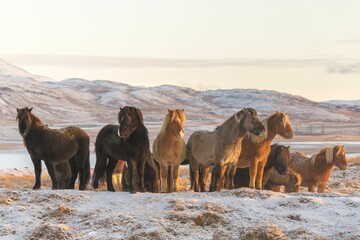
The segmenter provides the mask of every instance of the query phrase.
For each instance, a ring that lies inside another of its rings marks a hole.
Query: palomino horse
[[[287,113],[276,112],[276,113],[261,121],[264,126],[266,130],[264,135],[258,136],[250,133],[249,136],[245,137],[242,143],[242,150],[237,163],[237,167],[242,168],[249,167],[250,179],[249,187],[252,188],[262,189],[262,181],[264,169],[270,152],[270,144],[277,134],[287,139],[291,139],[294,135],[289,118]],[[233,177],[237,169],[229,169],[230,171],[229,175],[230,189],[233,185]]]
[[[327,182],[334,167],[337,166],[341,170],[346,170],[348,166],[346,158],[344,146],[340,145],[335,145],[337,146],[324,148],[310,158],[307,157],[300,153],[293,153],[292,158],[289,165],[292,169],[300,174],[302,178],[302,186],[307,186],[309,192],[314,192],[316,186],[319,193],[324,193],[326,188]]]
[[[181,162],[185,159],[186,155],[186,147],[184,137],[183,122],[187,119],[184,113],[184,109],[180,109],[172,110],[168,109],[168,113],[165,117],[162,128],[153,143],[153,153],[154,159],[158,162],[160,166],[161,192],[177,192],[179,188],[178,184],[179,172],[179,166]]]
[[[68,188],[74,188],[78,172],[79,174],[80,183],[79,190],[85,190],[90,178],[89,144],[89,137],[82,129],[73,126],[60,129],[57,130],[48,128],[48,126],[42,123],[36,116],[31,113],[32,109],[27,108],[17,109],[17,116],[19,132],[29,153],[34,165],[35,175],[36,180],[33,189],[39,189],[41,186],[41,160],[44,160],[45,163],[52,181],[53,188],[59,188],[52,163],[54,163],[56,169],[61,169],[66,166],[67,163],[61,163],[69,160],[72,174]]]
[[[272,167],[273,168],[281,175],[286,175],[288,172],[288,163],[289,163],[291,159],[290,146],[287,147],[282,145],[274,144],[270,146],[270,152],[267,158],[266,164],[264,168],[264,175],[266,175],[268,170],[269,171]],[[244,187],[248,187],[249,185],[250,179],[249,168],[237,168],[236,173],[234,177],[234,186],[235,188]]]
[[[189,139],[187,145],[188,156],[190,165],[194,179],[194,191],[199,192],[199,170],[200,166],[204,169],[208,168],[212,165],[214,165],[214,169],[211,182],[210,191],[220,190],[223,181],[226,168],[228,164],[236,165],[241,149],[241,143],[243,138],[248,131],[256,135],[262,135],[265,129],[258,118],[255,110],[250,108],[245,108],[232,116],[213,131],[197,131],[192,134]],[[205,184],[203,180],[200,184]],[[200,188],[205,190],[205,187]]]
[[[98,189],[98,181],[104,174],[106,169],[107,185],[108,191],[115,191],[112,182],[112,175],[115,167],[119,159],[125,159],[129,168],[129,175],[130,179],[129,188],[130,193],[136,193],[138,190],[145,191],[144,182],[144,172],[146,159],[151,157],[150,147],[148,133],[143,121],[143,117],[141,111],[134,107],[125,106],[124,108],[120,108],[118,116],[119,125],[108,125],[102,128],[97,136],[95,144],[96,158],[96,162],[93,179],[93,187]],[[135,175],[139,175],[139,184],[135,184]]]

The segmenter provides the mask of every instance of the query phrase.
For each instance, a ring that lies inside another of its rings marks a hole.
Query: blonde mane
[[[317,153],[313,155],[312,154],[311,160],[311,164],[314,165],[317,157],[319,155],[325,153],[326,160],[327,164],[331,163],[333,160],[333,152],[335,147],[331,148],[330,147],[326,147],[324,148],[323,148]],[[340,147],[337,153],[338,154],[340,153],[341,149]]]
[[[164,133],[169,123],[174,120],[179,119],[180,122],[182,122],[186,121],[186,117],[184,111],[179,109],[174,109],[176,110],[169,110],[172,112],[168,112],[164,120],[161,131],[159,132]]]

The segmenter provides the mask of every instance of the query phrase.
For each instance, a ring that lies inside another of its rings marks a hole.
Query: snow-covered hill
[[[359,122],[360,118],[360,109],[336,104],[314,102],[299,96],[276,92],[252,89],[241,89],[198,91],[188,88],[166,85],[151,87],[132,86],[116,82],[96,80],[92,81],[74,78],[59,82],[55,82],[50,79],[30,74],[24,70],[0,60],[0,106],[1,116],[0,127],[14,122],[16,114],[16,107],[32,106],[36,114],[50,124],[79,124],[92,123],[103,124],[116,122],[116,117],[119,107],[126,105],[136,106],[142,110],[146,121],[150,123],[161,123],[167,108],[185,108],[188,118],[188,125],[218,125],[228,116],[245,107],[252,107],[257,110],[261,118],[265,117],[277,111],[289,112],[292,122],[297,123],[328,122],[346,122],[350,123]]]

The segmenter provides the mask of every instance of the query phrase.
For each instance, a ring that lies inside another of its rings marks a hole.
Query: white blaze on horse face
[[[183,137],[184,139],[184,131],[181,129],[178,135],[178,138],[182,139]]]

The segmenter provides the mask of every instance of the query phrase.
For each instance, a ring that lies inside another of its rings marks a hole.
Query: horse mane
[[[48,125],[43,123],[39,118],[30,112],[30,116],[31,116],[33,123],[34,121],[35,126],[40,127],[48,127]]]
[[[170,110],[172,111],[167,113],[163,122],[162,127],[160,132],[164,133],[166,129],[166,128],[170,122],[178,118],[179,118],[181,122],[182,122],[186,121],[186,117],[184,111],[183,111],[179,109],[174,109],[176,110]]]
[[[250,142],[256,143],[260,143],[264,141],[266,138],[267,140],[268,134],[268,122],[271,116],[269,117],[268,117],[262,120],[261,122],[265,129],[265,130],[264,134],[257,136],[256,135],[249,132],[247,136],[248,136],[248,138],[252,141]]]
[[[311,160],[311,164],[314,165],[316,160],[317,156],[325,153],[326,160],[327,164],[331,163],[333,160],[333,152],[335,147],[333,148],[326,147],[321,149],[320,148],[319,152],[313,155],[312,154]]]

